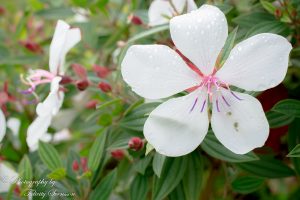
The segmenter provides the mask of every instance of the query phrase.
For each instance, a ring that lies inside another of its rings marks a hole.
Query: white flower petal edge
[[[249,91],[262,91],[277,86],[281,82],[282,82],[287,72],[289,56],[289,54],[292,48],[291,44],[283,37],[279,35],[268,33],[262,33],[249,38],[236,45],[232,50],[227,60],[221,69],[217,72],[216,76],[220,78],[223,81],[227,83]]]
[[[243,154],[247,153],[255,148],[263,146],[268,137],[269,133],[269,125],[261,105],[259,101],[255,98],[247,94],[237,93],[239,92],[234,92],[234,94],[243,100],[236,99],[229,91],[225,89],[221,89],[222,94],[230,106],[226,105],[224,101],[219,101],[219,112],[215,102],[213,105],[211,123],[212,128],[216,136],[221,143],[227,148],[233,152],[237,154]]]
[[[16,137],[18,137],[19,133],[19,130],[21,125],[21,121],[17,118],[11,117],[13,118],[9,118],[7,122],[7,126],[10,130],[11,128],[12,134]]]
[[[218,56],[225,43],[228,34],[228,30],[227,21],[225,16],[217,7],[208,5],[202,5],[199,9],[187,14],[175,17],[170,20],[170,31],[172,39],[177,48],[201,70],[201,72],[207,75],[211,74],[213,70]]]
[[[64,72],[63,66],[65,58],[66,53],[81,40],[81,36],[80,29],[76,28],[70,28],[70,25],[69,25],[65,22],[61,20],[58,20],[54,34],[52,41],[50,45],[50,53],[49,64],[50,72],[54,74],[63,74]]]
[[[174,9],[168,1],[164,0],[154,0],[151,4],[149,8],[148,14],[149,22],[149,26],[155,26],[164,24],[169,22],[168,16],[170,18],[172,17],[174,13]],[[187,5],[187,11],[189,12],[193,10],[197,9],[197,6],[193,0],[172,0],[173,3],[178,12],[182,13],[183,12],[186,5]]]
[[[150,99],[158,99],[168,97],[198,84],[199,82],[199,78],[195,72],[191,70],[179,55],[175,51],[168,47],[163,45],[134,45],[129,48],[125,56],[121,65],[121,70],[123,78],[132,88],[132,90],[141,96]]]
[[[171,99],[163,103],[151,112],[144,126],[144,134],[146,139],[156,150],[158,152],[164,155],[173,157],[188,154],[197,148],[204,138],[208,130],[209,122],[206,104],[201,104],[206,100],[207,96],[205,92],[201,92],[197,90],[188,95],[181,97]]]
[[[8,192],[10,188],[10,186],[16,182],[18,178],[18,173],[17,173],[12,169],[5,164],[4,162],[0,162],[0,178],[1,176],[0,185],[0,193],[4,192]]]
[[[2,141],[5,135],[6,129],[6,122],[4,114],[0,108],[0,142]]]

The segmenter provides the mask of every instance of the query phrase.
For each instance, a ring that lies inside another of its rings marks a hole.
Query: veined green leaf
[[[61,180],[65,178],[66,174],[66,170],[63,168],[59,168],[55,170],[46,176],[49,178],[55,180]]]
[[[288,147],[289,151],[291,151],[298,145],[296,144],[300,144],[300,137],[299,133],[300,127],[300,118],[296,118],[293,123],[289,125],[288,136]],[[292,162],[296,171],[299,176],[300,173],[300,158],[296,157],[291,157]]]
[[[221,63],[225,62],[229,55],[232,48],[233,48],[237,32],[238,28],[237,26],[228,36],[225,44],[221,54],[221,60],[220,58]]]
[[[275,19],[275,17],[274,16],[269,14],[270,13],[260,12],[252,12],[250,13],[244,14],[237,17],[233,19],[233,22],[239,26],[239,27],[248,28],[252,28],[254,24],[256,24],[267,21],[274,21]]]
[[[59,168],[63,168],[63,164],[60,158],[59,154],[55,148],[50,144],[40,141],[39,140],[39,144],[38,151],[39,155],[44,164],[52,171],[54,171]]]
[[[22,180],[32,180],[33,175],[32,174],[32,166],[30,161],[27,155],[24,155],[19,165],[18,169],[19,175]]]
[[[248,38],[257,34],[262,33],[271,33],[284,35],[288,35],[289,33],[289,29],[287,25],[281,22],[277,21],[273,20],[275,21],[267,21],[256,24],[249,29],[245,37],[246,38]]]
[[[141,174],[144,175],[146,170],[150,163],[153,157],[151,155],[147,155],[147,156],[138,161],[134,166],[134,169]]]
[[[166,156],[162,155],[157,152],[156,152],[154,156],[152,165],[153,169],[153,170],[158,177],[160,177],[163,167],[165,162]]]
[[[272,111],[278,112],[283,114],[292,116],[300,118],[300,102],[299,100],[291,99],[286,99],[277,103],[272,109]]]
[[[107,132],[105,131],[99,136],[97,138],[93,144],[89,153],[88,160],[88,167],[91,171],[95,172],[98,168],[104,156],[105,152],[105,146],[106,142]]]
[[[266,113],[266,116],[268,120],[270,127],[271,128],[275,128],[284,126],[289,124],[292,123],[295,118],[294,116],[286,115],[278,112],[270,111]]]
[[[148,186],[148,178],[145,176],[138,174],[137,175],[133,181],[131,186],[130,189],[130,194],[131,200],[145,200],[147,196]]]
[[[48,19],[61,19],[69,17],[74,15],[74,13],[71,8],[63,7],[56,7],[58,8],[53,8],[42,10],[39,11],[35,13],[38,16]]]
[[[242,155],[236,154],[232,152],[223,146],[217,139],[211,131],[209,131],[204,140],[201,144],[201,147],[206,153],[215,158],[230,162],[247,162],[256,160],[260,159],[252,152]]]
[[[273,15],[274,14],[275,14],[276,7],[270,2],[269,2],[265,0],[260,0],[261,5],[265,8],[263,9],[266,9],[269,13]]]
[[[267,157],[261,157],[260,160],[256,161],[249,162],[243,163],[237,163],[236,165],[243,170],[255,175],[262,177],[271,178],[281,178],[285,177],[294,176],[295,175],[294,171],[282,162],[282,161]]]
[[[242,176],[244,177],[239,177],[234,180],[231,185],[233,190],[239,193],[245,194],[250,193],[255,191],[261,187],[264,181],[264,179],[259,177],[249,176]]]
[[[300,157],[300,144],[297,144],[295,148],[288,154],[288,157]]]

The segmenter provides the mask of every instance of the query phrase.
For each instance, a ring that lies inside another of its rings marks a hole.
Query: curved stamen
[[[198,101],[198,98],[196,98],[192,107],[190,110],[191,113],[194,109]]]
[[[201,112],[203,112],[206,102],[206,99],[205,99],[202,105]]]

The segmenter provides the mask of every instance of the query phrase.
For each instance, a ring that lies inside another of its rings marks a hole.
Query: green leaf
[[[300,157],[300,144],[297,144],[295,148],[288,154],[288,157]]]
[[[30,161],[27,155],[25,154],[20,162],[20,163],[18,167],[18,171],[19,175],[22,180],[32,180],[33,175],[32,172],[32,166]]]
[[[60,158],[59,154],[55,148],[51,145],[47,143],[45,143],[41,141],[39,141],[38,153],[41,159],[46,166],[52,171],[54,171],[59,168],[63,168],[63,164]]]
[[[148,155],[153,149],[154,151],[154,147],[149,143],[147,143],[146,148],[145,156],[146,155]]]
[[[147,196],[148,186],[148,178],[139,174],[137,174],[137,175],[133,181],[131,186],[130,189],[130,194],[131,200],[145,200]]]
[[[283,35],[287,36],[289,34],[289,30],[288,26],[284,23],[277,21],[267,21],[259,23],[258,23],[252,26],[253,27],[249,29],[245,37],[246,38],[248,38],[257,34],[262,33],[271,33]]]
[[[244,163],[240,163],[236,164],[237,166],[243,170],[255,175],[262,177],[271,178],[281,178],[285,177],[294,176],[295,174],[293,170],[281,161],[273,158],[267,157],[262,157],[259,159],[261,160]]]
[[[20,56],[13,56],[3,59],[0,60],[0,64],[15,65],[16,65],[33,64],[40,61],[41,59],[41,57],[39,56],[34,56],[26,55],[28,56],[22,55]]]
[[[173,191],[175,187],[179,184],[183,177],[187,166],[187,162],[186,157],[180,157],[172,158],[168,157],[165,164],[160,178],[155,177],[154,182],[153,200],[161,200],[165,198],[169,193]]]
[[[198,200],[200,195],[202,182],[203,178],[204,164],[202,160],[202,155],[201,155],[196,151],[186,156],[188,157],[187,168],[182,182],[185,193],[186,199],[191,200]]]
[[[46,19],[62,19],[73,16],[74,14],[74,13],[71,8],[63,7],[56,7],[58,8],[53,8],[42,10],[39,11],[35,13],[37,16],[42,17]]]
[[[169,200],[191,200],[193,199],[188,199],[185,194],[184,189],[184,187],[181,181],[177,186],[170,194],[168,197]]]
[[[225,14],[229,13],[233,8],[234,7],[230,5],[225,3],[221,3],[223,4],[217,4],[216,6]]]
[[[141,174],[144,175],[146,170],[150,163],[153,157],[151,155],[147,155],[147,156],[138,161],[134,166],[134,169]]]
[[[114,170],[111,172],[106,176],[103,179],[91,194],[89,199],[92,200],[108,200],[115,184],[116,183],[117,175],[117,170]]]
[[[274,16],[264,12],[251,12],[246,14],[240,15],[232,20],[235,24],[239,25],[239,27],[248,28],[252,28],[254,24],[256,24],[267,21],[274,21],[275,19],[275,17]]]
[[[230,162],[248,162],[256,160],[260,159],[252,152],[242,155],[236,154],[232,152],[223,146],[217,139],[212,132],[213,131],[209,131],[204,140],[201,144],[201,148],[209,155],[218,159]]]
[[[160,177],[164,164],[166,157],[167,156],[162,155],[157,152],[156,152],[154,156],[152,165],[153,169],[153,170],[158,177]]]
[[[88,167],[91,171],[95,172],[98,168],[100,164],[101,161],[103,160],[105,152],[105,145],[106,143],[107,133],[106,131],[99,136],[98,136],[92,146],[88,156]]]
[[[283,114],[292,116],[300,118],[300,102],[299,100],[291,99],[286,99],[277,103],[272,109],[272,111],[278,112]]]
[[[292,124],[290,126],[289,124],[288,137],[288,147],[289,151],[291,151],[298,145],[296,144],[300,144],[300,136],[299,132],[300,128],[300,118],[296,118]],[[296,157],[291,157],[292,162],[296,171],[299,176],[300,173],[300,158]]]
[[[242,176],[244,177],[239,177],[234,180],[231,185],[232,185],[232,189],[236,192],[244,194],[250,193],[255,191],[259,189],[262,185],[264,181],[264,179],[259,177],[247,176]]]
[[[222,51],[221,58],[221,63],[225,62],[229,55],[232,48],[233,48],[237,32],[238,28],[237,26],[228,36],[226,42]]]
[[[66,174],[66,170],[63,168],[59,168],[55,170],[46,176],[49,178],[55,180],[61,180],[65,178]]]
[[[275,14],[276,8],[272,3],[264,0],[261,0],[260,2],[261,4],[264,8],[265,9],[271,14],[273,14],[271,15]]]
[[[268,120],[270,127],[271,128],[275,128],[284,126],[289,124],[292,123],[295,118],[294,116],[291,116],[280,113],[278,112],[270,111],[266,113],[266,116]]]

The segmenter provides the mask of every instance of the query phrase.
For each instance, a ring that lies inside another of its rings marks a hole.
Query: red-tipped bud
[[[85,106],[87,109],[95,109],[98,103],[99,103],[98,100],[92,100],[88,102],[87,102]]]
[[[76,172],[79,170],[79,164],[77,160],[74,160],[72,164],[72,170]]]
[[[133,14],[132,14],[128,16],[128,23],[130,23],[136,25],[142,25],[143,23],[142,19],[139,17]]]
[[[122,160],[124,158],[125,154],[123,150],[118,149],[113,151],[112,150],[111,155],[112,157],[118,160]]]
[[[61,85],[64,85],[69,84],[73,82],[72,78],[68,76],[62,76],[62,78],[60,82]]]
[[[89,82],[86,80],[79,80],[81,81],[77,81],[76,84],[77,88],[81,91],[83,91],[89,86]]]
[[[102,66],[97,65],[93,65],[93,70],[99,78],[105,78],[109,75],[111,71],[107,68]]]
[[[81,161],[81,166],[84,172],[88,171],[87,160],[88,159],[84,157],[80,159]]]
[[[98,84],[98,88],[102,89],[100,90],[104,92],[105,92],[105,93],[113,91],[112,90],[112,89],[111,85],[105,82],[101,82]]]
[[[282,15],[282,11],[281,10],[277,8],[278,9],[276,9],[274,14],[276,18],[280,18]]]
[[[76,63],[72,64],[71,66],[75,74],[81,79],[87,79],[87,72],[85,68],[81,65]]]
[[[0,6],[0,15],[6,14],[5,13],[6,11],[4,7]]]
[[[142,149],[144,145],[144,143],[142,139],[138,137],[133,137],[129,140],[128,144],[129,148],[135,151],[138,151]]]
[[[35,53],[42,53],[43,51],[40,45],[32,41],[21,41],[20,43],[28,50]]]
[[[21,192],[20,188],[17,184],[16,187],[14,189],[14,193],[18,196],[20,196]]]

